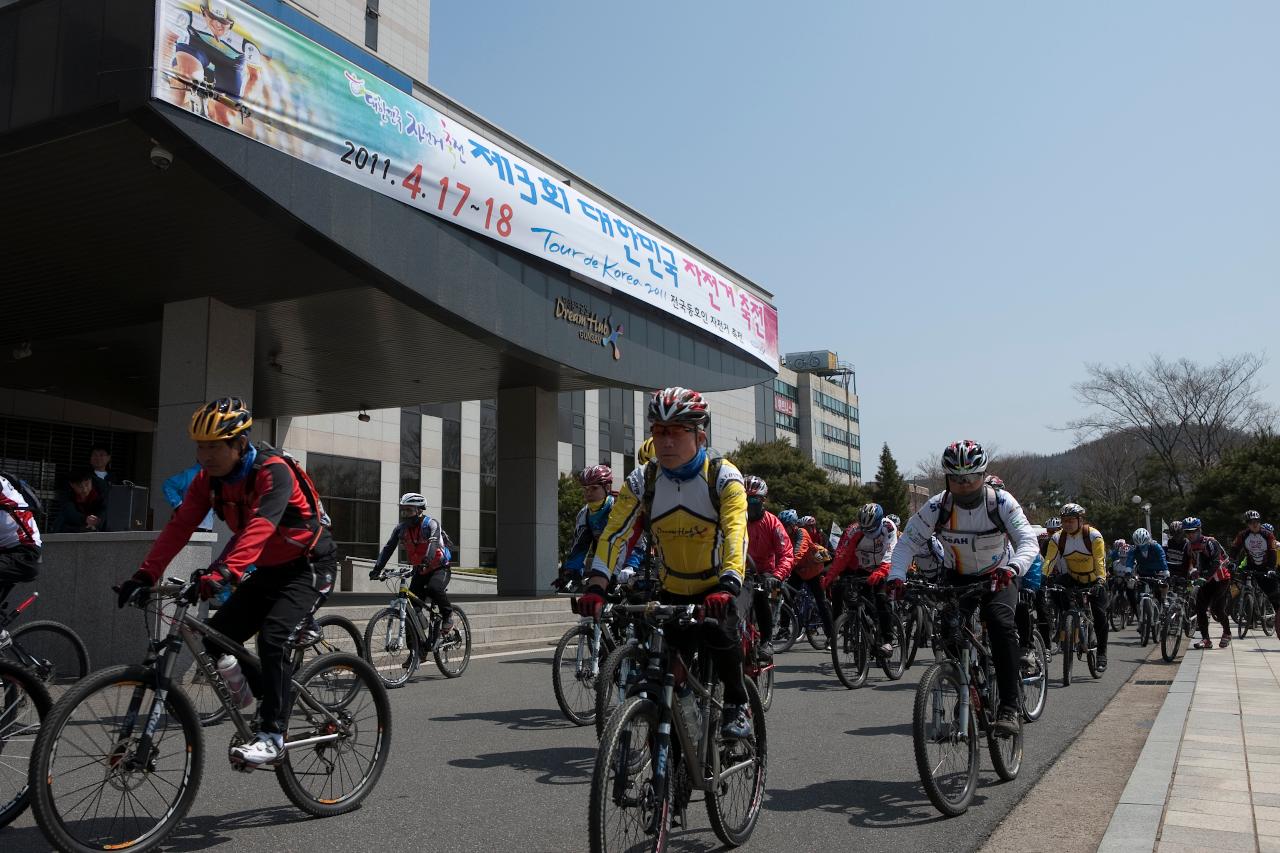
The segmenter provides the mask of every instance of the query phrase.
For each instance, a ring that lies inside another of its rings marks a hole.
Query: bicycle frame
[[[240,660],[260,668],[260,660],[245,647],[189,614],[195,585],[185,581],[182,588],[174,597],[178,607],[171,617],[165,617],[171,625],[165,636],[150,642],[147,655],[142,665],[150,669],[155,682],[141,684],[136,688],[125,716],[122,739],[130,737],[139,715],[144,694],[150,686],[155,694],[132,761],[141,766],[147,766],[153,755],[153,738],[164,708],[164,703],[173,687],[172,677],[183,646],[190,651],[196,664],[214,688],[219,701],[229,713],[237,732],[247,743],[255,734],[199,639],[208,641]],[[293,689],[309,708],[340,727],[341,721],[329,710],[313,698],[303,685],[291,677]],[[342,736],[338,732],[284,743],[283,755],[290,750],[338,740]],[[272,769],[267,764],[259,769]]]

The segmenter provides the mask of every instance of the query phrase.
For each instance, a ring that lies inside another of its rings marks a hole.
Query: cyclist
[[[1048,627],[1042,602],[1043,596],[1043,557],[1037,553],[1027,573],[1019,579],[1019,593],[1029,593],[1037,602],[1037,626],[1047,647]],[[1021,651],[1021,663],[1024,673],[1029,674],[1034,673],[1038,664],[1032,640],[1032,629],[1029,605],[1021,594],[1015,612],[1015,616]]]
[[[615,497],[612,491],[613,473],[609,466],[601,464],[585,468],[576,476],[583,489],[586,504],[580,508],[575,520],[575,530],[569,555],[563,560],[558,578],[551,585],[558,590],[575,590],[581,587],[587,562],[593,557],[599,536],[607,522]],[[637,560],[627,564],[634,569],[643,550],[636,548],[631,553]]]
[[[168,49],[173,53],[172,66],[177,76],[170,77],[168,99],[177,106],[186,107],[190,90],[212,94],[207,105],[209,119],[230,128],[237,114],[246,116],[247,130],[253,128],[245,113],[238,113],[240,103],[252,99],[261,77],[262,56],[253,42],[241,38],[236,46],[233,30],[235,23],[228,3],[217,0],[203,0],[199,8],[204,24],[203,28],[196,27],[192,16],[184,27],[170,23],[166,38]]]
[[[649,400],[648,415],[657,459],[630,472],[615,502],[593,561],[579,612],[596,616],[604,605],[604,592],[623,555],[647,532],[654,547],[659,568],[660,600],[670,604],[702,604],[704,614],[717,622],[668,633],[669,639],[679,647],[701,646],[713,661],[724,688],[723,738],[734,739],[749,738],[752,729],[744,683],[739,621],[749,604],[742,599],[747,546],[747,497],[739,469],[706,446],[711,411],[700,393],[677,386],[656,391]]]
[[[1165,549],[1166,561],[1172,577],[1187,579],[1191,567],[1185,563],[1185,535],[1182,522],[1176,520],[1168,524],[1168,534]]]
[[[33,501],[28,501],[19,483],[0,475],[0,603],[4,600],[15,584],[34,581],[38,575],[42,543],[40,531],[34,514]]]
[[[1055,516],[1048,519],[1045,524],[1045,532],[1043,536],[1039,538],[1039,543],[1040,553],[1043,558],[1046,555],[1049,542],[1062,528],[1062,522],[1059,517]]]
[[[1259,587],[1271,602],[1273,607],[1280,611],[1280,584],[1275,577],[1277,543],[1273,531],[1267,529],[1271,525],[1263,525],[1259,511],[1251,510],[1244,514],[1245,528],[1234,538],[1230,551],[1232,565],[1242,566],[1244,570],[1255,573]]]
[[[1231,631],[1227,613],[1231,575],[1225,550],[1214,538],[1203,534],[1202,523],[1198,517],[1188,517],[1181,522],[1186,538],[1183,548],[1184,562],[1192,577],[1202,577],[1206,581],[1198,590],[1195,603],[1197,623],[1202,639],[1192,646],[1196,649],[1207,650],[1213,647],[1209,637],[1208,613],[1211,609],[1214,617],[1222,626],[1222,634],[1218,645],[1221,649],[1230,645]]]
[[[188,487],[186,495],[150,549],[137,572],[118,586],[118,607],[125,607],[135,596],[145,597],[173,558],[179,553],[211,508],[234,533],[227,546],[210,567],[193,572],[201,598],[212,598],[231,585],[236,590],[209,620],[210,627],[241,643],[257,633],[261,672],[242,661],[248,682],[259,699],[257,736],[248,743],[232,747],[232,756],[249,765],[269,763],[280,757],[290,699],[289,636],[310,616],[331,590],[336,566],[336,547],[328,529],[328,519],[308,477],[297,463],[265,443],[251,444],[252,414],[242,399],[231,397],[212,401],[194,412],[188,433],[196,443],[196,458],[202,469]],[[257,569],[240,583],[245,568],[256,563]]]
[[[823,573],[832,558],[831,553],[823,543],[817,531],[817,522],[811,515],[798,518],[797,529],[803,532],[804,545],[800,548],[802,556],[794,561],[793,570],[787,581],[790,588],[797,591],[803,587],[808,588],[819,614],[826,635],[830,637],[833,632],[833,621],[831,608],[822,586]]]
[[[411,593],[421,599],[430,599],[439,609],[443,620],[442,639],[455,629],[457,621],[446,590],[451,577],[450,563],[452,555],[448,538],[437,520],[426,514],[426,498],[418,493],[405,493],[399,500],[400,523],[394,528],[369,574],[371,580],[379,579],[398,546],[404,546],[408,563],[414,567],[414,575],[409,587]]]
[[[882,657],[892,654],[893,628],[893,614],[889,595],[898,593],[903,585],[903,578],[887,584],[894,547],[897,543],[897,533],[892,524],[887,522],[882,507],[876,503],[869,503],[860,508],[857,526],[840,546],[822,582],[824,589],[829,590],[845,572],[851,571],[866,576],[867,584],[875,590],[874,598],[880,632],[878,652]],[[843,605],[843,596],[835,595],[837,616]]]
[[[774,630],[771,595],[791,574],[793,567],[793,547],[785,528],[775,515],[763,508],[769,489],[765,480],[757,476],[747,476],[743,482],[747,496],[748,540],[748,554],[750,567],[765,588],[765,594],[754,599],[753,608],[762,639],[760,650],[762,657],[770,660],[773,655],[772,639]]]
[[[1116,539],[1108,552],[1106,562],[1111,595],[1124,595],[1135,618],[1138,610],[1139,592],[1132,565],[1128,560],[1129,546],[1125,539]]]
[[[1050,538],[1044,562],[1062,586],[1071,589],[1087,588],[1090,592],[1090,604],[1097,643],[1097,665],[1099,673],[1105,671],[1107,664],[1108,629],[1107,616],[1108,593],[1106,585],[1106,550],[1102,534],[1085,522],[1086,511],[1079,503],[1067,503],[1061,509],[1062,528],[1056,536]]]
[[[1020,674],[1018,633],[1014,622],[1018,593],[1015,581],[1029,569],[1037,553],[1035,533],[1018,503],[1009,492],[986,485],[983,478],[989,460],[981,445],[968,439],[950,444],[941,455],[947,489],[931,498],[907,523],[906,528],[892,554],[890,578],[902,580],[912,559],[929,554],[935,535],[943,547],[943,582],[960,586],[975,584],[990,585],[980,601],[981,613],[990,635],[1001,702],[995,725],[998,732],[1011,736],[1019,730],[1018,705]]]
[[[1138,577],[1143,578],[1166,580],[1169,576],[1169,568],[1163,547],[1154,541],[1151,533],[1146,528],[1138,528],[1132,533],[1133,542],[1126,555],[1125,564],[1128,569],[1135,570]],[[1161,608],[1164,604],[1165,592],[1164,584],[1156,584],[1151,588]],[[1134,601],[1134,614],[1138,615],[1138,607]]]

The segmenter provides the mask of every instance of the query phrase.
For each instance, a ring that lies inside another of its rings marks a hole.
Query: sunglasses
[[[685,433],[694,433],[696,428],[679,426],[653,425],[650,431],[653,438],[673,438],[678,437]]]
[[[984,476],[982,473],[974,473],[970,474],[961,474],[963,475],[949,474],[948,476],[954,483],[965,485],[970,485],[976,483],[981,482]]]

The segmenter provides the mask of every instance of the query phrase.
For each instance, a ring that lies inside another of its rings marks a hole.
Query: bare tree
[[[1261,387],[1257,377],[1266,360],[1262,355],[1246,354],[1222,359],[1214,365],[1202,366],[1184,358],[1171,362],[1154,355],[1145,367],[1086,365],[1088,378],[1074,386],[1077,398],[1092,410],[1068,424],[1081,441],[1118,432],[1132,435],[1154,456],[1177,495],[1185,497],[1185,473],[1198,473],[1217,464],[1222,453],[1244,434],[1269,427],[1275,417],[1271,408],[1258,399]]]
[[[938,456],[932,455],[918,461],[912,474],[908,479],[912,482],[923,485],[929,489],[931,494],[935,494],[945,488],[945,474]]]
[[[1073,453],[1080,463],[1078,469],[1080,493],[1090,495],[1104,503],[1121,504],[1128,502],[1137,491],[1140,479],[1143,444],[1141,440],[1126,433],[1117,433],[1099,440],[1077,446]]]

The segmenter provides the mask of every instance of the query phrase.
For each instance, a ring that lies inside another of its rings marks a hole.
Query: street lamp
[[[1150,513],[1152,506],[1150,502],[1145,502],[1140,495],[1134,494],[1131,499],[1133,504],[1140,507],[1143,511],[1145,516],[1145,527],[1149,532],[1151,529],[1151,520]]]

